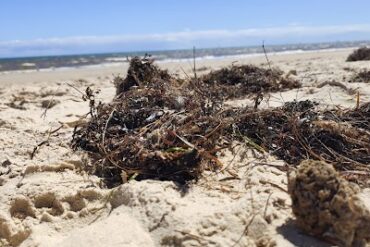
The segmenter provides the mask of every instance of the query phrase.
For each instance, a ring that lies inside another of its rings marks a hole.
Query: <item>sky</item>
[[[0,57],[36,56],[90,53],[177,49],[185,49],[195,46],[201,48],[260,45],[264,39],[266,45],[339,41],[366,40],[370,39],[370,1],[365,0],[247,0],[86,0],[0,0]]]

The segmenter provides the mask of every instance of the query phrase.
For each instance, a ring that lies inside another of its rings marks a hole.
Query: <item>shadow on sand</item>
[[[300,247],[329,247],[333,245],[331,245],[318,239],[305,234],[305,233],[301,232],[295,225],[293,220],[289,220],[281,226],[277,228],[278,233],[282,235],[285,239],[291,243],[292,245]]]

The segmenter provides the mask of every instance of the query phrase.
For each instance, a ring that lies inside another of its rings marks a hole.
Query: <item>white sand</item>
[[[45,72],[12,72],[0,74],[0,246],[10,243],[15,246],[156,246],[268,246],[275,243],[279,246],[326,246],[323,242],[303,234],[293,224],[289,197],[286,192],[287,182],[286,174],[278,169],[258,162],[283,166],[282,162],[268,156],[255,158],[251,153],[242,159],[239,152],[235,157],[226,150],[221,160],[226,169],[216,174],[208,173],[185,193],[180,191],[173,182],[147,181],[137,182],[133,181],[111,190],[101,188],[99,178],[85,174],[80,168],[89,161],[84,154],[72,152],[68,146],[75,122],[88,111],[88,104],[81,100],[81,95],[66,83],[72,84],[83,92],[87,85],[100,90],[99,100],[109,102],[116,91],[111,82],[114,74],[125,74],[128,65],[120,67],[111,67],[58,70]],[[349,88],[359,91],[363,102],[370,100],[370,84],[346,82],[353,73],[346,67],[356,71],[369,66],[370,62],[343,62],[351,50],[346,49],[338,51],[277,55],[270,55],[271,63],[286,72],[296,69],[298,79],[304,83],[303,88],[282,93],[274,93],[261,107],[276,106],[293,99],[314,99],[324,106],[352,107],[356,106],[356,96],[338,87],[326,86],[317,88],[320,83],[330,80],[340,81]],[[217,68],[230,65],[236,59],[198,61],[197,67]],[[191,74],[190,63],[160,63],[162,67],[169,68],[171,72],[183,75],[182,69]],[[54,99],[61,102],[48,110],[45,117],[41,117],[44,111],[40,106],[44,99]],[[15,109],[6,105],[15,97],[23,97],[25,110]],[[240,64],[252,63],[266,66],[265,57],[237,59]],[[36,145],[48,139],[50,144],[42,146],[31,161],[30,154]],[[229,103],[241,106],[251,104],[251,100],[245,99]],[[369,206],[370,190],[365,190],[361,196]],[[63,127],[48,138],[47,131]]]

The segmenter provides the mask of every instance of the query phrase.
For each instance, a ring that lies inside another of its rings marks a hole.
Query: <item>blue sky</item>
[[[190,48],[194,45],[198,47],[220,47],[250,45],[260,45],[263,39],[268,44],[301,43],[314,42],[370,39],[370,1],[362,0],[300,0],[266,0],[262,1],[234,0],[139,0],[62,0],[58,1],[48,0],[0,0],[0,57],[46,55],[143,50]]]

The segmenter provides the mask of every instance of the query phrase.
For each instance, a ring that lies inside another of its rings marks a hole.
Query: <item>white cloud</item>
[[[188,29],[180,32],[134,35],[97,36],[66,37],[64,38],[50,38],[30,40],[22,40],[0,41],[0,56],[35,53],[40,52],[45,54],[49,50],[63,50],[70,51],[74,50],[78,51],[81,47],[88,50],[89,46],[92,50],[97,47],[126,47],[135,49],[137,43],[144,45],[144,49],[151,49],[150,45],[153,43],[159,44],[163,43],[171,47],[181,47],[186,44],[199,42],[208,43],[212,45],[215,41],[219,42],[223,40],[237,40],[256,39],[273,40],[279,38],[285,38],[287,39],[297,37],[315,37],[333,35],[340,35],[354,33],[370,33],[370,24],[360,24],[356,25],[350,25],[314,26],[290,25],[283,27],[257,28],[234,30],[213,30],[193,31]]]

